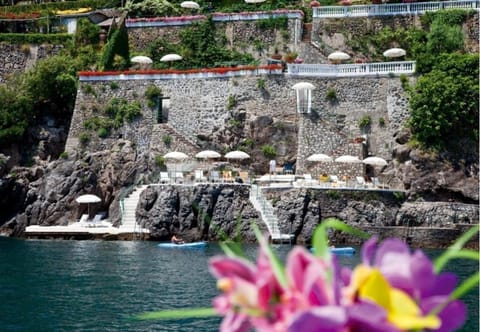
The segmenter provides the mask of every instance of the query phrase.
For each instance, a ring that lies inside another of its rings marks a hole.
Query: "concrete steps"
[[[136,219],[135,214],[139,199],[141,194],[149,185],[142,185],[134,188],[132,192],[123,200],[122,217],[122,225],[118,228],[122,231],[129,233],[147,233],[150,232],[146,229],[141,228],[141,226],[136,223]]]
[[[260,190],[257,185],[252,185],[250,193],[250,201],[257,211],[259,211],[261,215],[263,221],[266,225],[271,237],[273,243],[290,243],[292,239],[292,234],[282,234],[278,224],[278,219],[274,212],[273,206],[271,204],[265,197]]]

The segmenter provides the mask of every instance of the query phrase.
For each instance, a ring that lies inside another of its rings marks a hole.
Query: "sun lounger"
[[[234,177],[233,179],[232,172],[230,171],[223,171],[222,174],[222,178],[223,182],[234,182]]]
[[[168,172],[160,172],[160,183],[168,183],[170,182],[170,178],[168,174]]]
[[[202,170],[195,170],[195,174],[194,172],[195,178],[195,182],[206,182],[207,178],[204,175]]]
[[[356,185],[361,188],[365,188],[366,187],[366,183],[363,177],[359,176],[357,176],[356,179]]]
[[[218,171],[211,171],[210,173],[209,180],[212,182],[220,182],[220,178],[219,173]]]

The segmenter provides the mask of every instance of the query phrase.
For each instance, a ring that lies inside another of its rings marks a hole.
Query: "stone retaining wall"
[[[149,85],[154,85],[160,88],[164,97],[170,98],[167,124],[184,137],[201,147],[201,138],[213,138],[221,134],[237,120],[240,114],[245,120],[241,128],[246,137],[253,137],[249,124],[261,117],[267,116],[274,119],[274,125],[281,123],[291,123],[298,126],[297,172],[320,172],[315,165],[305,162],[306,158],[313,153],[324,153],[337,157],[344,154],[352,154],[363,158],[367,152],[389,159],[393,144],[393,133],[400,128],[407,116],[405,95],[398,78],[346,78],[338,79],[318,78],[306,80],[317,86],[312,95],[312,113],[299,115],[296,111],[296,95],[292,87],[300,79],[279,75],[262,75],[229,78],[115,81],[115,89],[111,89],[113,82],[81,82],[77,95],[76,104],[69,135],[69,141],[78,137],[85,131],[84,122],[96,114],[101,116],[101,111],[112,98],[124,98],[130,102],[141,101],[143,117],[111,133],[110,138],[100,139],[96,133],[90,133],[89,150],[100,150],[110,145],[111,141],[121,137],[134,141],[138,149],[147,150],[157,146],[153,141],[158,142],[159,138],[152,137],[153,127],[156,123],[155,110],[148,107],[145,92]],[[361,173],[360,166],[331,164],[322,165],[321,172],[343,175],[352,172]],[[360,119],[368,115],[371,119],[370,127],[362,131],[358,124]],[[367,138],[365,144],[352,143],[353,139],[365,134]],[[327,99],[327,90],[335,90],[337,98],[333,101]],[[384,124],[380,124],[379,119],[383,119]],[[263,87],[259,87],[261,80]]]

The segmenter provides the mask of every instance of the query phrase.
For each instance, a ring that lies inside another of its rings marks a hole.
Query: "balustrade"
[[[387,4],[375,5],[364,5],[342,6],[335,6],[317,7],[313,8],[313,18],[354,17],[379,16],[386,15],[401,15],[422,14],[428,11],[435,11],[445,9],[474,9],[479,10],[480,6],[480,0],[460,0],[456,1],[428,2],[406,3]]]
[[[415,61],[396,61],[394,62],[364,63],[360,64],[342,64],[338,65],[322,64],[287,64],[288,72],[287,70],[288,75],[294,76],[329,77],[346,77],[363,76],[386,75],[413,74],[415,71]]]

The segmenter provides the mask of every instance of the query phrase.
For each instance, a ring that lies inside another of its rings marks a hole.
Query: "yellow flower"
[[[354,270],[352,278],[352,283],[348,290],[351,296],[353,290],[358,290],[358,297],[370,300],[382,307],[387,311],[387,317],[388,321],[397,327],[402,330],[416,330],[425,328],[432,329],[440,327],[441,323],[440,319],[433,315],[422,316],[421,310],[412,298],[404,292],[391,286],[378,269],[375,269],[364,266],[359,266]]]

